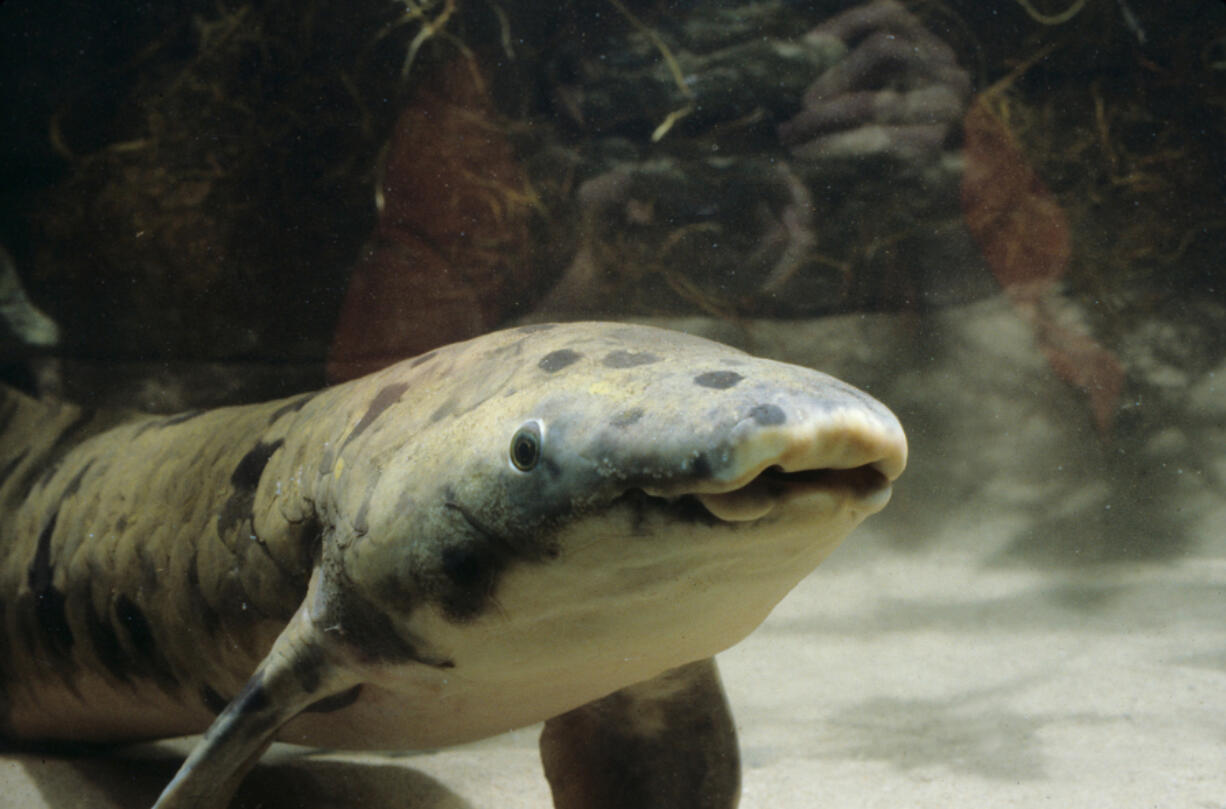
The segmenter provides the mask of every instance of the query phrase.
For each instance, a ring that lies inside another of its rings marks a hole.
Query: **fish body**
[[[829,376],[674,332],[621,323],[525,326],[452,345],[334,388],[268,403],[164,416],[103,416],[6,392],[0,400],[0,687],[0,736],[12,740],[126,741],[205,731],[204,738],[159,800],[157,807],[221,807],[271,739],[342,748],[422,748],[467,741],[548,719],[541,748],[558,807],[612,806],[602,779],[671,773],[626,806],[732,806],[736,798],[735,737],[710,656],[739,641],[865,517],[883,507],[906,460],[905,437],[894,415],[870,396]]]

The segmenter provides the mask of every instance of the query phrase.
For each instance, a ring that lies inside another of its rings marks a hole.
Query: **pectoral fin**
[[[341,693],[355,685],[352,675],[339,666],[329,664],[323,645],[303,606],[299,609],[241,692],[219,715],[160,796],[153,809],[225,809],[243,777],[251,769],[282,726],[304,710],[324,699]]]
[[[547,721],[540,742],[543,763],[553,794],[556,809],[733,809],[739,800],[739,758],[735,729],[713,659],[706,659],[677,668],[648,681],[634,685]]]

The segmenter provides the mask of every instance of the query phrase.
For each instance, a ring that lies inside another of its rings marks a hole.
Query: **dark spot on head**
[[[260,442],[243,456],[231,476],[230,481],[234,492],[223,505],[218,516],[217,527],[219,533],[224,538],[243,522],[252,520],[252,510],[258,485],[264,470],[271,457],[283,444],[283,438],[270,443]]]
[[[409,387],[407,383],[398,383],[386,386],[378,391],[371,401],[366,411],[342,444],[342,449],[359,436],[384,412],[398,401],[403,394]]]
[[[469,588],[477,586],[483,583],[488,579],[489,569],[480,555],[468,548],[447,547],[443,552],[442,557],[443,571],[452,583],[462,588]]]
[[[470,620],[484,612],[488,606],[498,578],[507,561],[485,545],[474,547],[448,547],[442,552],[441,567],[447,582],[442,583],[436,595],[436,599],[449,619],[458,622]]]
[[[228,706],[228,701],[209,685],[205,684],[200,688],[200,696],[203,703],[207,709],[215,715],[219,714]]]
[[[744,378],[740,374],[730,371],[712,371],[700,374],[694,378],[694,382],[700,386],[713,389],[727,389],[732,387],[739,383]]]
[[[786,422],[786,414],[781,408],[774,404],[767,403],[758,405],[751,409],[748,415],[758,423],[763,426],[773,426],[780,425]]]
[[[614,416],[610,423],[612,426],[622,428],[630,426],[634,424],[640,420],[644,414],[643,408],[634,408],[632,409],[623,411]]]
[[[268,424],[271,425],[287,414],[300,411],[305,405],[313,399],[316,394],[310,393],[301,396],[290,401],[273,412],[269,417]]]
[[[605,367],[618,369],[635,367],[654,363],[658,361],[658,357],[648,352],[633,353],[622,350],[618,350],[610,353],[603,358],[602,363]]]
[[[74,640],[73,633],[67,621],[65,595],[53,585],[54,567],[51,562],[51,543],[58,516],[58,509],[52,515],[40,533],[35,553],[27,572],[27,581],[34,598],[33,608],[36,622],[42,634],[44,645],[50,654],[63,658],[69,658]]]
[[[128,524],[128,520],[126,515],[120,515],[116,522],[115,527],[116,531],[121,533],[126,530]]]
[[[455,622],[466,622],[485,612],[492,601],[498,580],[514,558],[519,558],[510,541],[498,535],[469,510],[454,500],[446,500],[446,506],[460,516],[471,530],[467,542],[457,536],[440,552],[439,567],[442,574],[429,589],[432,600],[440,605],[448,619]],[[540,551],[521,557],[533,560],[546,559],[546,554]]]
[[[569,349],[561,349],[552,352],[544,356],[538,363],[538,367],[547,372],[552,373],[565,368],[582,358],[582,355]]]
[[[436,357],[438,352],[435,350],[426,353],[415,358],[410,361],[409,366],[411,368],[416,368],[422,365]]]
[[[511,357],[517,357],[522,354],[524,338],[520,338],[492,348],[483,353],[483,359],[508,359]]]
[[[362,685],[358,684],[342,692],[319,700],[305,708],[304,712],[315,713],[326,713],[338,711],[353,705],[360,696]]]

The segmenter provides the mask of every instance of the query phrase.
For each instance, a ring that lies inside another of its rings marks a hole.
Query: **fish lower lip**
[[[824,493],[872,503],[881,499],[881,507],[889,496],[890,480],[872,464],[846,469],[814,469],[795,472],[785,472],[777,466],[769,467],[747,484],[733,490],[714,493],[694,493],[694,497],[716,518],[728,522],[741,522],[757,520],[766,516],[783,502],[805,494]]]

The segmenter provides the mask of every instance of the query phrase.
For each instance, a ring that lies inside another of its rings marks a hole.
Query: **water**
[[[508,324],[572,318],[628,319],[680,328],[841,376],[891,405],[909,432],[912,460],[889,508],[872,520],[721,664],[742,740],[745,806],[1218,806],[1226,789],[1220,766],[1226,686],[1226,314],[1220,245],[1226,225],[1226,3],[1089,0],[1085,3],[849,2],[522,3],[258,2],[52,6],[13,0],[0,7],[0,241],[13,260],[0,275],[0,360],[8,383],[87,403],[167,412],[290,395]],[[409,759],[411,775],[352,759],[283,763],[256,772],[244,806],[311,772],[334,805],[345,805],[342,779],[358,779],[373,798],[411,786],[424,806],[546,806],[531,730],[454,752]],[[9,757],[0,776],[23,805],[150,803],[174,765]],[[124,767],[136,767],[148,781],[126,793]]]

